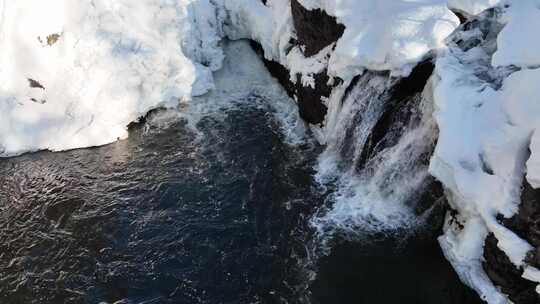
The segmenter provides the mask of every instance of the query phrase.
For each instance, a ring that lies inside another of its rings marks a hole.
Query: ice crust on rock
[[[540,40],[532,38],[530,31],[536,31],[540,26],[540,1],[536,0],[508,0],[504,2],[505,6],[505,12],[501,21],[505,23],[505,26],[499,35],[497,39],[498,48],[496,53],[494,54],[492,62],[493,66],[505,66],[512,65],[524,68],[532,68],[540,66],[540,54],[538,50],[540,47]]]

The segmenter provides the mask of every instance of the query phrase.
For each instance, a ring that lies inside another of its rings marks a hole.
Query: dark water
[[[195,136],[181,120],[162,130],[145,124],[133,129],[129,139],[103,147],[59,153],[42,152],[0,161],[0,303],[358,303],[480,303],[475,295],[461,285],[432,238],[412,238],[405,243],[390,239],[339,243],[331,254],[316,261],[312,257],[318,245],[312,242],[308,222],[311,215],[324,199],[324,195],[313,182],[313,167],[319,148],[311,144],[292,147],[285,144],[274,119],[263,108],[245,105],[225,110],[223,118],[204,117],[199,124],[203,140],[195,140]],[[308,281],[312,269],[319,274],[314,281]]]

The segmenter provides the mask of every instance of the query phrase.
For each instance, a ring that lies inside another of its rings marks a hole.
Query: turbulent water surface
[[[156,112],[145,122],[131,129],[129,139],[103,147],[58,153],[42,152],[0,160],[0,303],[412,303],[479,303],[477,297],[462,285],[442,255],[430,231],[405,236],[356,233],[354,238],[325,240],[326,251],[310,224],[320,206],[331,204],[332,187],[322,187],[316,183],[316,164],[321,148],[307,138],[298,137],[294,106],[283,104],[285,98],[268,90],[275,85],[245,44],[229,46],[228,58],[242,58],[225,63],[224,70],[216,75],[216,92],[196,102],[183,112]]]

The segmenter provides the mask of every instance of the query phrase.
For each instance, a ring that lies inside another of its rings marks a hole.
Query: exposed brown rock
[[[327,108],[323,103],[321,98],[330,96],[331,91],[333,87],[328,84],[329,77],[327,75],[325,70],[318,74],[314,75],[315,83],[315,88],[305,87],[302,85],[298,74],[296,83],[293,83],[290,79],[290,73],[284,66],[277,62],[265,59],[262,55],[262,47],[253,41],[251,45],[261,56],[267,68],[270,72],[280,83],[285,89],[291,98],[296,99],[299,109],[300,116],[307,122],[313,124],[322,124],[327,112]]]

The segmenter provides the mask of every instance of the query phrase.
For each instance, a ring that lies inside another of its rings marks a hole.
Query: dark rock
[[[327,111],[327,107],[322,103],[322,98],[327,98],[330,96],[333,86],[328,84],[329,78],[325,69],[324,71],[318,74],[314,75],[315,84],[314,88],[302,86],[300,75],[297,75],[296,96],[299,107],[300,115],[303,119],[313,124],[322,124],[325,118]]]
[[[500,287],[502,292],[508,295],[511,300],[517,304],[527,304],[540,303],[540,297],[535,290],[537,284],[521,277],[523,271],[515,267],[503,251],[496,246],[498,242],[494,235],[490,234],[485,240],[484,251],[484,260],[483,267],[489,277],[496,286]]]
[[[290,81],[290,74],[288,70],[284,66],[278,62],[266,59],[264,56],[264,52],[260,44],[254,41],[250,41],[251,46],[263,61],[265,66],[272,76],[278,80],[278,81],[283,87],[291,98],[294,98],[296,91],[296,87],[294,83]]]
[[[29,78],[27,78],[27,79],[29,83],[29,87],[32,88],[38,88],[44,90],[45,90],[45,87],[39,82],[33,79]]]
[[[329,97],[333,87],[328,84],[329,79],[326,70],[318,74],[314,75],[315,83],[315,87],[304,87],[300,80],[300,75],[297,75],[297,80],[295,85],[290,79],[290,73],[284,66],[277,62],[269,60],[264,58],[262,48],[258,43],[251,41],[252,48],[259,54],[268,70],[278,81],[284,88],[290,97],[296,99],[299,109],[300,116],[307,122],[313,124],[320,124],[323,122],[327,112],[327,108],[323,103],[321,98],[325,97]]]
[[[447,200],[444,193],[444,189],[441,183],[433,177],[429,176],[424,183],[424,185],[417,195],[413,197],[412,201],[414,202],[413,209],[415,213],[422,216],[426,227],[433,231],[440,233],[442,230],[446,213],[449,208]]]
[[[300,75],[297,75],[297,80],[294,84],[290,79],[289,71],[280,63],[265,59],[261,47],[256,42],[252,42],[252,46],[261,56],[267,68],[271,73],[280,83],[291,97],[296,99],[299,107],[300,116],[307,122],[313,124],[323,124],[327,111],[327,107],[322,103],[322,98],[328,98],[333,88],[340,83],[341,79],[335,79],[332,85],[328,83],[330,79],[325,70],[318,74],[314,75],[314,87],[304,87],[300,80]],[[335,17],[330,16],[320,9],[312,10],[308,10],[304,7],[296,0],[291,0],[292,15],[297,37],[297,39],[291,42],[291,46],[300,46],[303,52],[306,57],[312,56],[316,54],[325,47],[337,41],[343,34],[345,27],[337,22]],[[262,0],[262,4],[266,4],[266,0]]]
[[[459,18],[460,22],[460,24],[464,24],[467,20],[468,18],[463,14],[459,12],[454,11],[455,15]]]
[[[393,87],[392,92],[392,99],[399,100],[403,100],[423,91],[429,79],[433,73],[435,67],[433,63],[431,57],[419,63],[411,72],[409,76],[400,79],[397,84]]]
[[[540,189],[534,189],[524,178],[521,196],[521,202],[519,212],[512,218],[503,220],[504,225],[512,230],[521,237],[526,240],[532,245],[536,247],[540,247]]]
[[[297,35],[299,45],[303,46],[304,56],[309,57],[314,55],[327,46],[337,41],[342,36],[345,29],[344,25],[337,23],[336,18],[331,16],[330,16],[320,9],[308,10],[304,7],[296,0],[291,0],[291,5],[293,20]]]
[[[486,240],[484,250],[484,254],[485,262],[483,266],[490,279],[506,293],[514,303],[519,304],[540,303],[540,297],[535,290],[537,284],[521,277],[523,271],[515,267],[508,258],[504,252],[497,247],[497,239],[491,234]],[[500,223],[537,248],[540,246],[540,189],[534,189],[524,177],[519,211],[516,215],[509,219],[499,216],[497,218]],[[540,255],[537,249],[530,252],[526,260],[527,263],[540,268]]]

